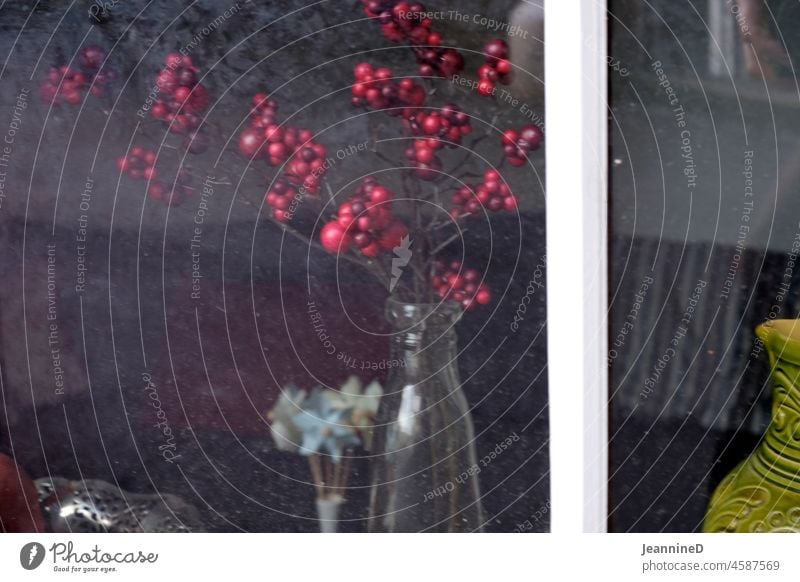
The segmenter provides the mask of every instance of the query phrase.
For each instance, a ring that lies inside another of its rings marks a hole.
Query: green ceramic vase
[[[800,532],[800,320],[773,320],[758,327],[756,333],[763,343],[769,356],[773,386],[771,422],[761,443],[755,452],[736,467],[718,486],[711,499],[704,525],[704,532]]]

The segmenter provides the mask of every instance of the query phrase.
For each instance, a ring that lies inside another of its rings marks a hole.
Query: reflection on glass
[[[796,126],[799,101],[793,63],[796,56],[798,3],[742,0],[735,2],[611,2],[609,73],[611,92],[611,303],[609,364],[611,375],[611,491],[609,525],[612,531],[701,531],[713,491],[760,443],[771,421],[771,363],[755,329],[760,323],[798,317],[796,261],[800,239],[794,176],[800,144]],[[787,495],[796,499],[793,487],[800,479],[796,475],[783,485]]]

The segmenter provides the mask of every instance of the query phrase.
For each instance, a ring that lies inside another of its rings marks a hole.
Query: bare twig
[[[440,224],[435,226],[429,224],[429,230],[434,231],[439,230],[453,224],[449,221],[445,221]],[[470,215],[468,213],[464,213],[452,218],[454,221],[458,221]]]
[[[454,234],[438,245],[431,253],[431,259],[435,258],[437,254],[455,240],[462,236],[463,233],[466,232],[466,229],[461,229],[461,231]]]
[[[383,263],[379,261],[373,260],[368,260],[367,263],[375,266],[377,271],[379,271],[383,278],[382,282],[386,285],[387,290],[391,291],[389,288],[391,284],[391,275],[386,269]]]
[[[459,170],[470,160],[473,155],[473,151],[476,145],[483,141],[487,136],[485,133],[484,135],[477,137],[470,145],[466,153],[462,158],[449,172],[450,175],[453,175]]]
[[[375,149],[371,150],[375,155],[375,156],[384,161],[392,166],[396,166],[396,163],[386,156]]]

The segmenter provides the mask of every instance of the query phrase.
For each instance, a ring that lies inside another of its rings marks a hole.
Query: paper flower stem
[[[340,473],[340,482],[339,486],[341,491],[341,495],[343,496],[346,489],[349,476],[351,468],[351,462],[350,451],[347,451],[347,455],[342,462],[342,465]]]
[[[328,494],[330,494],[332,489],[335,485],[335,464],[329,457],[324,461],[326,472],[326,479],[325,484]]]
[[[334,465],[334,469],[333,482],[334,493],[342,497],[344,493],[341,488],[343,461],[339,463]]]
[[[324,486],[323,473],[320,461],[320,458],[318,454],[313,454],[309,456],[309,464],[316,489],[318,498],[325,498]]]

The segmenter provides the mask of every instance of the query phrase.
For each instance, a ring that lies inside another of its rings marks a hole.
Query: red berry
[[[286,146],[282,143],[276,142],[274,143],[270,143],[268,147],[268,155],[271,157],[279,158],[283,158],[287,155]]]
[[[488,304],[491,300],[491,293],[487,288],[483,287],[477,292],[475,296],[475,300],[478,304],[483,305]]]
[[[484,47],[484,52],[487,56],[487,59],[506,59],[508,55],[508,47],[506,42],[501,39],[492,39]]]
[[[177,53],[171,53],[167,55],[165,61],[165,65],[171,69],[175,69],[181,66],[183,62],[183,56]]]
[[[248,129],[241,133],[239,143],[239,151],[246,157],[250,158],[254,157],[262,145],[263,140],[255,130]]]
[[[168,113],[168,110],[165,104],[161,102],[157,102],[153,107],[151,111],[152,115],[157,119],[161,119],[161,120],[165,119]]]
[[[400,246],[403,238],[408,235],[408,228],[401,222],[398,221],[391,224],[383,233],[379,240],[379,244],[383,249],[388,251]]]
[[[484,79],[479,82],[477,88],[478,93],[485,96],[489,96],[494,94],[495,89],[495,85],[491,81]]]
[[[408,20],[410,15],[411,8],[409,3],[401,1],[394,6],[392,10],[392,14],[394,18],[400,21]]]
[[[502,140],[504,144],[515,144],[519,138],[518,132],[512,129],[509,129],[505,131],[504,130]]]
[[[368,245],[360,249],[363,255],[369,257],[374,257],[379,254],[381,249],[379,245],[373,242]]]
[[[86,47],[81,51],[80,58],[81,63],[85,68],[94,70],[99,69],[106,57],[106,51],[97,45],[92,45],[87,47]]]
[[[357,228],[362,231],[368,231],[372,228],[372,224],[371,220],[369,216],[365,216],[361,215],[363,216],[358,217],[356,221]]]
[[[370,199],[374,202],[381,203],[386,202],[391,199],[391,195],[388,189],[382,186],[375,186],[370,194]]]
[[[320,236],[321,245],[329,252],[335,254],[346,252],[350,247],[352,243],[351,237],[345,229],[337,222],[330,222],[323,227]]]
[[[507,75],[511,72],[512,68],[511,62],[506,59],[500,59],[496,64],[496,68],[497,72],[501,75]]]
[[[163,70],[156,76],[156,86],[162,91],[169,93],[176,87],[177,81],[175,74],[169,70]]]
[[[81,99],[80,93],[76,90],[72,90],[64,94],[64,98],[66,102],[72,105],[76,105],[80,103]]]
[[[176,101],[181,104],[185,102],[189,97],[191,93],[191,88],[184,86],[180,86],[173,92],[173,96]]]
[[[490,81],[494,83],[498,80],[499,75],[497,70],[489,64],[484,64],[479,67],[478,71],[478,75],[480,79],[485,79]]]
[[[284,138],[285,132],[284,128],[273,123],[266,126],[264,130],[264,135],[265,139],[273,143],[282,142]]]
[[[167,188],[165,184],[161,182],[153,182],[148,186],[148,190],[147,192],[149,197],[155,200],[163,201],[165,199],[167,192]]]
[[[380,80],[384,81],[392,78],[392,70],[386,67],[378,68],[374,73],[374,77],[376,80]]]
[[[294,159],[290,166],[290,170],[293,175],[298,177],[302,177],[306,176],[310,172],[310,168],[308,164],[299,159]]]
[[[453,49],[446,49],[442,54],[439,59],[440,70],[445,77],[450,77],[460,72],[464,66],[464,60],[462,55]]]
[[[441,122],[438,116],[431,115],[426,117],[422,125],[424,132],[429,135],[434,135],[438,134],[441,128]]]
[[[369,75],[371,75],[373,70],[372,66],[368,63],[365,62],[357,64],[354,70],[354,73],[357,78],[362,79]]]
[[[297,133],[297,139],[299,143],[304,145],[312,139],[314,135],[312,131],[308,129],[302,128]]]
[[[528,125],[523,127],[520,133],[520,139],[525,140],[532,150],[540,147],[543,136],[541,129],[535,125]]]
[[[415,154],[416,160],[422,163],[427,164],[431,162],[434,158],[434,151],[427,147],[416,148]]]
[[[360,249],[365,247],[369,245],[372,241],[370,235],[365,232],[358,232],[353,235],[353,241],[356,246]]]

